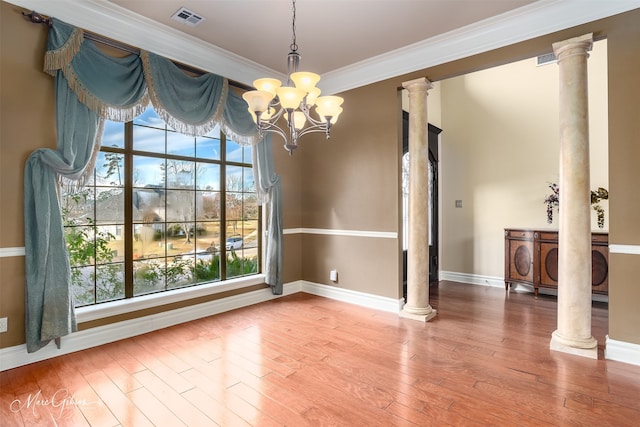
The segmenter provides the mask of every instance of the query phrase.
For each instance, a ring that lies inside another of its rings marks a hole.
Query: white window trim
[[[240,289],[251,286],[265,283],[265,278],[264,274],[258,274],[254,275],[234,278],[219,282],[214,282],[203,284],[198,284],[191,286],[173,290],[138,296],[131,298],[81,307],[75,309],[77,322],[81,323],[129,313],[136,311],[211,295],[223,292]]]

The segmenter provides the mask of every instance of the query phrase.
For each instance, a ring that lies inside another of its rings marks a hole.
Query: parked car
[[[234,250],[239,249],[243,247],[243,238],[238,236],[233,236],[235,237],[230,237],[226,239],[226,249],[229,250]]]
[[[207,251],[191,251],[189,252],[183,253],[179,255],[174,259],[178,260],[179,259],[185,261],[191,261],[198,260],[211,261],[213,256],[213,252]]]

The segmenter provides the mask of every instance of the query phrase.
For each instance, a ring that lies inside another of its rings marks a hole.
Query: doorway
[[[429,170],[429,193],[430,197],[428,213],[429,231],[429,281],[430,285],[438,282],[439,275],[438,256],[439,251],[438,216],[438,158],[439,154],[438,145],[439,135],[442,131],[441,129],[428,123]],[[409,121],[409,113],[403,110],[403,134],[402,179],[402,193],[403,201],[402,206],[403,228],[403,296],[406,300],[407,288],[407,257],[408,235],[408,165],[409,139],[408,135]]]

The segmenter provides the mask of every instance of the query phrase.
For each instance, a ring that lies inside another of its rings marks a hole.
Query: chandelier
[[[288,80],[286,86],[282,86],[281,80],[270,78],[263,78],[255,80],[253,84],[256,89],[242,94],[249,107],[248,109],[256,125],[260,138],[267,132],[277,133],[283,137],[285,141],[284,147],[291,155],[298,146],[299,138],[306,134],[314,132],[324,132],[328,140],[330,133],[331,126],[335,124],[342,110],[343,98],[336,96],[320,96],[321,90],[315,86],[321,78],[316,73],[298,71],[300,59],[300,55],[297,51],[295,25],[296,11],[295,0],[293,0],[292,39],[288,56]],[[286,121],[288,128],[288,133],[276,124],[282,115],[286,115]],[[316,118],[310,113],[315,109]]]

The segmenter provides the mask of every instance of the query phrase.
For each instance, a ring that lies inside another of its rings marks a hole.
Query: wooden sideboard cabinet
[[[551,230],[517,229],[505,229],[505,290],[515,283],[521,283],[530,285],[534,287],[534,293],[537,297],[539,288],[558,288],[558,232]],[[608,233],[592,233],[592,293],[608,295]]]

